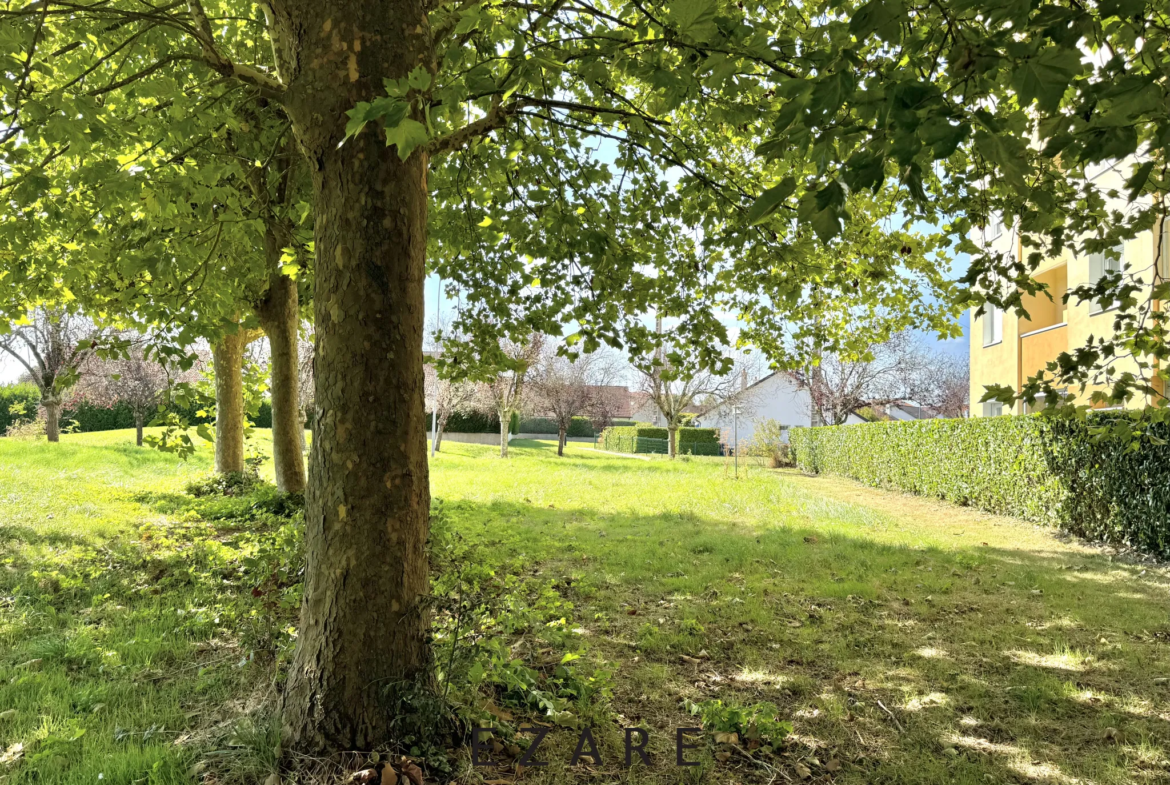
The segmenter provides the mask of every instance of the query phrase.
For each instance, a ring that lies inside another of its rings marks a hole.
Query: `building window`
[[[985,312],[982,317],[983,325],[983,346],[987,347],[1001,342],[1003,338],[1003,313],[1001,309],[989,303],[985,304]]]
[[[1034,403],[1026,406],[1027,414],[1039,413],[1045,409],[1047,401],[1045,394],[1041,393],[1037,395]],[[1055,391],[1057,396],[1061,400],[1065,400],[1070,397],[1067,388],[1062,388]]]
[[[1124,244],[1119,244],[1113,248],[1116,258],[1112,258],[1103,252],[1091,254],[1089,258],[1090,274],[1090,285],[1096,285],[1103,276],[1109,273],[1121,273],[1126,268],[1125,261]],[[1100,313],[1116,307],[1121,303],[1116,300],[1103,300],[1095,303],[1091,313]]]
[[[993,417],[1002,416],[1004,408],[1002,402],[996,401],[988,401],[983,403],[983,417]]]
[[[988,225],[988,236],[989,240],[996,240],[1003,232],[1003,221],[1000,213],[996,212],[992,212],[989,216]]]

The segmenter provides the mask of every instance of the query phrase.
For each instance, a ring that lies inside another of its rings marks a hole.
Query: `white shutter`
[[[993,310],[989,307],[982,316],[983,326],[983,342],[984,346],[991,345],[994,341],[993,318]]]
[[[1090,269],[1089,278],[1090,284],[1096,284],[1104,273],[1105,267],[1105,259],[1103,253],[1094,253],[1089,256],[1089,265]]]
[[[1165,280],[1170,280],[1170,219],[1164,218],[1162,224],[1160,255],[1160,275]]]

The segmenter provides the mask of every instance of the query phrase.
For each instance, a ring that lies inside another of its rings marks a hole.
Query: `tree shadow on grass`
[[[615,709],[631,721],[648,721],[662,738],[695,719],[679,708],[683,700],[746,704],[770,700],[796,722],[794,753],[815,776],[832,774],[837,782],[1164,782],[1170,733],[1170,687],[1154,685],[1154,676],[1170,676],[1166,587],[1138,579],[1102,558],[987,547],[944,549],[883,543],[859,527],[855,535],[808,526],[730,524],[698,515],[616,515],[587,508],[551,509],[516,502],[437,501],[452,526],[495,558],[512,558],[551,578],[575,604],[575,621],[603,657],[616,664]],[[767,781],[766,769],[742,762],[735,776]],[[830,758],[844,763],[836,773],[822,767]]]

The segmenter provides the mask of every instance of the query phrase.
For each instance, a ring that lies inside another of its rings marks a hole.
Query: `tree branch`
[[[195,24],[194,33],[202,49],[204,59],[212,69],[226,76],[230,76],[258,88],[264,95],[278,101],[286,89],[281,82],[268,74],[250,67],[234,63],[218,51],[215,46],[214,39],[209,20],[199,0],[187,0],[188,8]]]

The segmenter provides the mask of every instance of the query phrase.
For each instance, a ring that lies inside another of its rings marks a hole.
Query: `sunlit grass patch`
[[[1155,783],[1169,778],[1170,686],[1155,679],[1170,677],[1170,581],[1159,567],[1127,565],[1030,525],[838,481],[742,467],[739,481],[721,460],[635,461],[572,445],[563,459],[546,443],[515,443],[506,462],[489,446],[446,444],[431,466],[435,517],[491,591],[492,613],[481,628],[499,640],[489,652],[463,628],[455,660],[463,709],[500,723],[488,706],[523,722],[548,720],[533,695],[595,725],[610,776],[641,785],[705,781],[749,783],[808,779],[828,783]],[[0,442],[0,753],[19,742],[27,751],[5,783],[185,783],[263,782],[275,765],[276,693],[293,639],[295,589],[262,584],[244,565],[279,548],[280,525],[256,498],[190,497],[183,486],[208,469],[206,448],[188,464],[132,445],[132,433],[68,435],[60,445]],[[700,766],[681,775],[673,766],[672,729],[698,721],[685,707],[710,701],[732,710],[769,705],[794,731],[758,765],[710,739]],[[549,768],[524,772],[524,783],[576,782],[592,776],[566,767],[576,737],[570,732],[549,746]],[[652,750],[663,765],[620,772],[622,727],[636,724],[653,732]],[[434,624],[440,654],[450,653],[455,621],[441,601]],[[448,604],[459,588],[449,564],[435,586]],[[463,782],[484,779],[457,756],[453,771]],[[484,663],[475,689],[464,689],[476,656]],[[531,680],[535,693],[504,687],[511,678]],[[566,652],[572,673],[555,674]],[[514,780],[508,768],[490,776]]]

